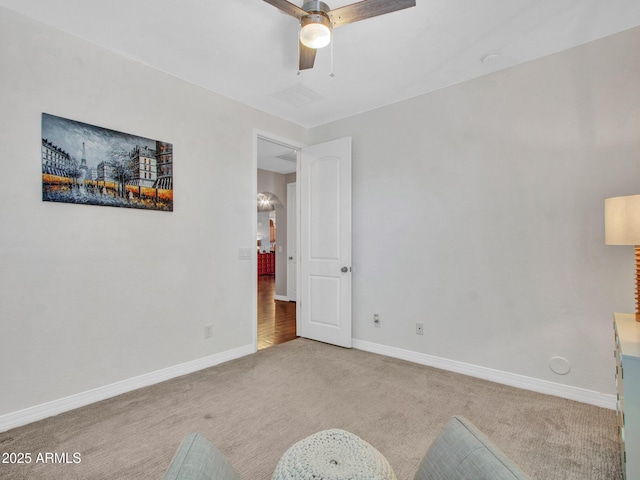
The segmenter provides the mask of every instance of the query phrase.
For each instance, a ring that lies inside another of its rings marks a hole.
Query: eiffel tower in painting
[[[82,154],[81,163],[79,167],[79,169],[81,172],[81,178],[86,179],[88,171],[89,170],[87,165],[85,151],[85,142],[83,142],[82,145]]]

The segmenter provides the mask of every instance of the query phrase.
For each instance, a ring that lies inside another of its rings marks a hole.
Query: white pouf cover
[[[271,480],[396,480],[396,477],[385,457],[373,447],[356,435],[337,429],[332,429],[319,432],[304,439],[290,447],[281,458]]]

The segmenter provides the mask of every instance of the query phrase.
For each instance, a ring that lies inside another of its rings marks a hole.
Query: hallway
[[[257,290],[258,304],[258,350],[289,341],[297,338],[296,333],[296,302],[278,301],[274,301],[275,289],[275,275],[260,275],[257,280],[258,284]]]

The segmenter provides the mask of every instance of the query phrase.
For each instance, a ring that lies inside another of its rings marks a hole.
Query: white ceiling
[[[274,172],[284,174],[292,173],[296,171],[297,151],[289,147],[260,138],[257,139],[257,167],[260,169]]]
[[[640,25],[640,0],[418,0],[415,7],[337,28],[334,32],[334,77],[330,77],[330,46],[318,51],[314,69],[297,74],[297,21],[261,0],[0,0],[1,5],[200,86],[308,128],[422,94],[619,32]],[[351,0],[327,0],[331,9],[348,4]]]

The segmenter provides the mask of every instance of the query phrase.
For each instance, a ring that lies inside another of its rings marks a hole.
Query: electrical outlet
[[[204,336],[205,338],[209,338],[212,337],[213,333],[213,328],[211,324],[208,324],[204,326]]]
[[[424,324],[422,323],[416,323],[416,334],[421,335],[425,334],[424,333]]]
[[[380,321],[379,314],[374,314],[373,317],[374,326],[376,327],[380,327]]]

